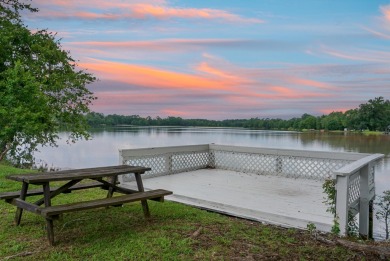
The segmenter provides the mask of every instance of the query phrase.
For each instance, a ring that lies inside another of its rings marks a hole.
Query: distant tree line
[[[92,112],[86,115],[87,122],[93,127],[104,126],[132,125],[139,126],[193,126],[216,127],[239,127],[260,129],[269,130],[300,130],[305,129],[312,130],[343,130],[346,128],[350,130],[359,130],[382,131],[386,129],[390,124],[390,101],[386,100],[382,97],[377,97],[368,101],[367,103],[361,104],[358,108],[349,110],[345,112],[333,112],[327,115],[315,116],[305,113],[300,117],[286,120],[280,119],[262,118],[240,119],[218,120],[196,119],[184,119],[180,117],[154,118],[149,116],[144,118],[137,115],[133,115],[127,116],[114,114],[105,116],[101,113]]]

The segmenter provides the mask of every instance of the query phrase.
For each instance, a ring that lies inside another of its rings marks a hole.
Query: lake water
[[[199,128],[191,127],[187,128],[177,127],[124,127],[120,128],[110,128],[91,131],[93,139],[88,141],[81,141],[70,145],[66,143],[67,133],[60,133],[61,139],[57,148],[44,147],[36,154],[36,158],[41,160],[44,164],[62,169],[106,166],[119,164],[119,149],[184,145],[205,144],[214,143],[224,145],[229,145],[291,149],[346,152],[379,153],[387,155],[376,167],[376,193],[380,194],[385,190],[390,190],[390,135],[368,135],[345,133],[328,133],[310,132],[302,133],[296,132],[266,131],[231,128]],[[375,238],[381,238],[382,231],[375,220]]]

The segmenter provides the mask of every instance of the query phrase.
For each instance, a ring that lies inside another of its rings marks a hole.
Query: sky
[[[42,29],[57,33],[65,50],[69,50],[79,67],[92,73],[100,80],[88,86],[98,98],[91,107],[93,111],[108,114],[193,118],[212,119],[275,118],[287,119],[308,113],[316,116],[355,108],[371,99],[381,96],[390,100],[390,1],[374,0],[299,0],[295,1],[277,0],[211,0],[205,1],[155,0],[33,0],[32,5],[39,8],[39,13],[24,14],[24,22],[31,30]]]

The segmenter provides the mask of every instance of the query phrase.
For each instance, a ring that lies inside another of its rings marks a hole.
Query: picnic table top
[[[113,166],[92,168],[76,169],[59,171],[49,172],[35,173],[19,174],[6,176],[7,179],[23,182],[32,183],[32,184],[37,183],[56,181],[73,180],[83,179],[92,178],[90,179],[96,178],[113,176],[122,174],[135,173],[143,174],[146,171],[152,170],[150,168],[138,166],[121,165]]]

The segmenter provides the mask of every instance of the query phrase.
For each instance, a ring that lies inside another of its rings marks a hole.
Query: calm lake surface
[[[390,135],[367,135],[348,133],[328,133],[310,132],[302,133],[296,132],[266,131],[230,128],[199,128],[191,127],[187,128],[177,127],[124,127],[120,128],[110,128],[91,131],[93,139],[88,141],[81,141],[70,145],[66,143],[67,133],[60,133],[61,139],[57,148],[43,147],[35,156],[44,164],[61,169],[94,167],[114,165],[119,164],[119,149],[184,145],[205,144],[214,143],[224,145],[231,145],[306,150],[347,152],[380,153],[387,155],[376,167],[376,191],[377,195],[390,188]],[[374,238],[383,238],[384,228],[374,218]]]
[[[308,132],[304,133],[279,131],[266,131],[231,128],[167,127],[122,127],[95,130],[91,132],[93,139],[88,141],[81,141],[70,145],[66,143],[67,133],[60,133],[61,139],[57,148],[44,147],[36,154],[36,158],[49,166],[65,169],[70,168],[82,168],[115,165],[119,163],[119,149],[201,144],[214,143],[224,145],[231,145],[305,150],[374,153],[381,153],[387,156],[376,168],[376,190],[378,194],[385,190],[390,189],[390,135],[368,135],[345,133],[330,133]]]

